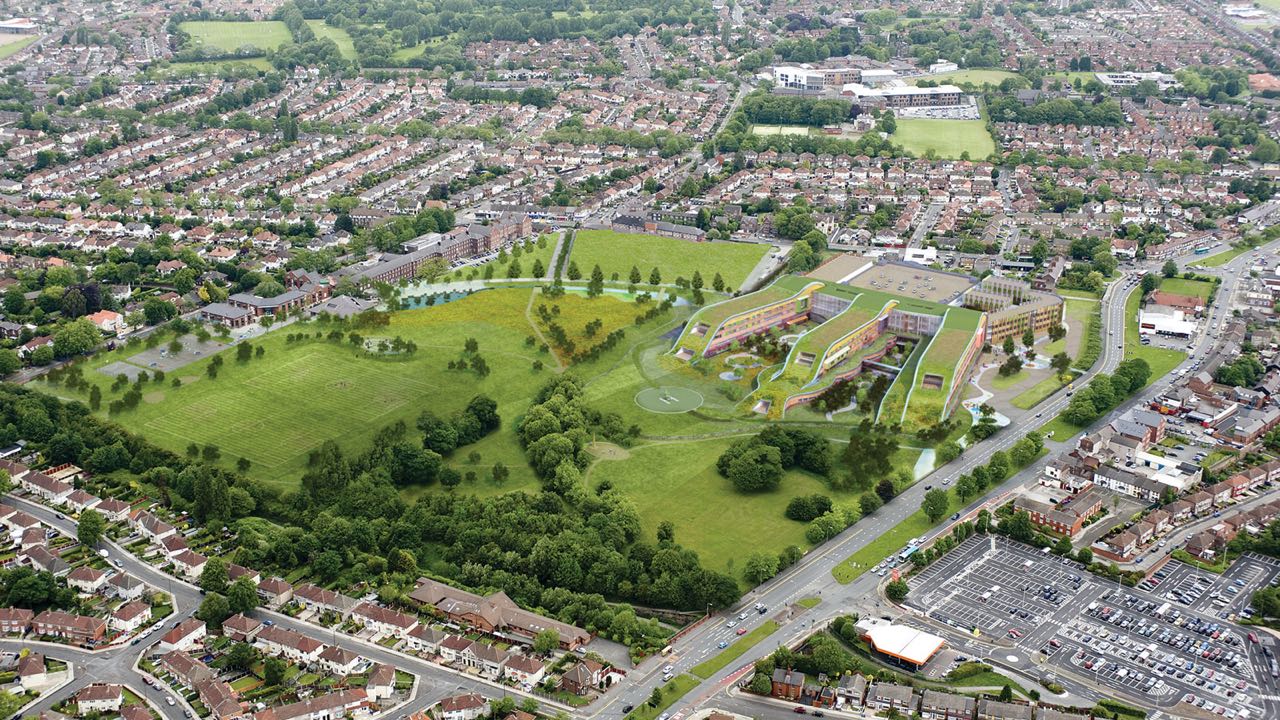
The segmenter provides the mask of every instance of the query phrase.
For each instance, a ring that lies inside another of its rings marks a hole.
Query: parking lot
[[[1252,554],[1241,558],[1220,578],[1175,561],[1135,589],[1093,576],[1075,563],[999,537],[975,536],[912,579],[907,604],[956,629],[957,641],[979,635],[983,639],[1014,647],[1095,686],[1149,706],[1171,708],[1185,702],[1224,718],[1280,717],[1280,699],[1270,665],[1280,647],[1269,634],[1253,634],[1232,622],[1256,589],[1280,578],[1280,562]]]

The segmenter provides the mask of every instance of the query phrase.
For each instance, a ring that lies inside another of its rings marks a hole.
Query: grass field
[[[1207,300],[1215,287],[1212,283],[1200,280],[1192,280],[1181,278],[1166,278],[1161,281],[1159,289],[1166,292],[1197,297],[1203,300]]]
[[[1066,384],[1060,380],[1055,372],[1013,398],[1010,402],[1012,406],[1022,409],[1030,409],[1061,388]]]
[[[680,275],[691,280],[694,270],[700,271],[706,287],[710,288],[714,275],[719,271],[729,289],[737,289],[770,248],[764,245],[718,242],[696,242],[664,237],[621,233],[608,230],[584,230],[576,233],[569,261],[576,262],[584,278],[589,278],[592,268],[598,263],[608,281],[615,272],[623,282],[627,281],[632,265],[640,270],[643,282],[647,283],[651,270],[657,267],[664,283],[673,283]]]
[[[1005,79],[1020,77],[1015,73],[1005,70],[989,69],[967,69],[953,72],[930,75],[912,79],[909,84],[915,84],[920,80],[931,80],[940,83],[946,83],[958,85],[965,83],[977,85],[998,85]]]
[[[188,21],[180,24],[180,29],[189,34],[196,44],[214,48],[226,52],[233,52],[246,45],[250,45],[261,50],[273,50],[292,41],[292,37],[284,23],[279,21],[234,22],[228,21]]]
[[[345,29],[328,26],[323,20],[314,19],[305,21],[319,39],[331,39],[336,43],[343,57],[350,60],[356,58],[356,53],[352,39]]]
[[[691,672],[706,680],[777,630],[779,626],[777,622],[769,620],[757,627],[734,642],[718,654],[692,668]]]
[[[793,496],[821,493],[832,497],[838,504],[856,498],[856,493],[833,493],[822,479],[801,471],[787,472],[778,491],[745,495],[736,491],[728,480],[720,476],[715,467],[716,460],[735,438],[729,437],[686,442],[660,442],[632,448],[627,459],[618,461],[600,460],[592,468],[587,479],[591,488],[606,480],[632,498],[646,534],[652,535],[663,520],[673,522],[678,543],[697,549],[705,567],[740,577],[747,549],[778,553],[789,546],[810,547],[805,537],[806,524],[787,519],[782,511]],[[895,467],[910,469],[918,456],[918,451],[903,449],[895,458]]]
[[[1069,85],[1073,85],[1074,81],[1078,78],[1083,84],[1096,77],[1096,71],[1061,71],[1045,75],[1045,81],[1059,80]]]
[[[495,399],[504,418],[513,418],[527,407],[528,399],[548,374],[530,369],[538,351],[523,346],[532,329],[524,315],[530,290],[490,290],[441,306],[395,314],[390,326],[363,334],[413,339],[420,349],[410,360],[387,360],[359,357],[348,345],[319,341],[287,345],[284,337],[298,328],[273,332],[253,344],[263,346],[266,356],[241,364],[234,360],[234,350],[224,351],[224,365],[216,380],[205,377],[208,360],[200,360],[168,375],[183,379],[183,386],[153,385],[142,404],[113,418],[127,428],[143,433],[163,447],[182,453],[189,443],[218,445],[228,466],[242,456],[252,461],[251,475],[283,489],[291,489],[305,469],[307,453],[330,438],[351,451],[362,449],[378,429],[399,419],[411,424],[424,406],[442,415],[458,410],[480,391]],[[513,423],[507,423],[492,437],[494,451],[510,445],[503,459],[513,470],[508,486],[534,481],[514,436]],[[458,356],[466,337],[476,337],[493,373],[484,379],[471,372],[443,370],[446,363]],[[93,358],[84,375],[103,389],[103,409],[117,395],[109,391],[111,378],[92,369],[133,355],[137,350],[122,349]],[[52,391],[65,395],[68,391],[59,385]]]
[[[1218,267],[1227,263],[1239,256],[1249,252],[1254,248],[1246,246],[1234,247],[1226,251],[1211,255],[1199,260],[1195,260],[1193,264],[1196,264],[1207,267]]]
[[[966,150],[972,160],[984,159],[997,149],[982,120],[959,120],[898,118],[893,140],[919,157],[932,149],[941,158],[959,159]]]
[[[14,36],[5,39],[0,45],[0,59],[5,59],[15,54],[35,42],[39,36]]]

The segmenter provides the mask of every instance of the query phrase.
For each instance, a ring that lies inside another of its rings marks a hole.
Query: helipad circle
[[[699,392],[688,388],[676,387],[659,387],[657,388],[646,388],[638,392],[635,397],[636,404],[645,410],[656,413],[672,414],[688,412],[697,409],[703,404],[704,398]]]

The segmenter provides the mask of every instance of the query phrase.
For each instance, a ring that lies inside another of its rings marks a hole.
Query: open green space
[[[1096,79],[1096,71],[1060,71],[1058,72],[1050,73],[1045,76],[1046,83],[1051,87],[1051,81],[1056,80],[1060,81],[1068,85],[1074,86],[1075,80],[1079,79],[1081,83],[1086,83],[1093,79]]]
[[[966,151],[970,159],[980,160],[995,152],[995,143],[982,120],[963,120],[899,118],[892,139],[908,151],[918,156],[922,156],[931,150],[940,158],[959,159]]]
[[[998,85],[1006,79],[1020,77],[1015,73],[1006,70],[992,69],[965,69],[952,72],[935,74],[913,78],[907,82],[914,84],[921,80],[928,80],[942,83],[958,85],[966,83],[976,85]]]
[[[923,510],[918,510],[888,532],[881,535],[847,558],[832,570],[833,577],[841,584],[850,583],[891,555],[902,550],[910,539],[923,535],[934,527],[936,523],[930,522]],[[948,505],[948,516],[962,506],[952,491],[947,491]]]
[[[609,230],[584,230],[576,233],[569,261],[576,263],[584,278],[589,278],[593,267],[599,264],[607,281],[616,273],[622,282],[626,282],[633,266],[639,269],[643,283],[647,283],[652,269],[658,268],[663,283],[674,283],[678,277],[692,278],[694,271],[700,271],[706,288],[711,288],[713,278],[718,271],[730,290],[737,289],[760,260],[771,249],[767,245],[721,242],[697,242],[665,237],[614,232]]]
[[[718,654],[692,668],[691,672],[706,680],[777,630],[779,626],[776,621],[768,620],[734,642]]]
[[[1186,354],[1176,350],[1160,348],[1153,345],[1141,345],[1137,316],[1142,297],[1141,287],[1132,290],[1126,300],[1125,308],[1124,349],[1124,359],[1140,358],[1146,361],[1152,371],[1147,383],[1148,386],[1171,371],[1186,358]],[[1185,285],[1173,284],[1174,287],[1185,288],[1176,290],[1169,287],[1168,292],[1177,292],[1181,294],[1199,294],[1199,286],[1211,287],[1209,283],[1177,279]],[[1174,279],[1166,279],[1161,287],[1165,287],[1164,283],[1174,283]]]
[[[1025,410],[1035,406],[1061,388],[1071,380],[1067,379],[1064,383],[1055,372],[1013,398],[1009,403],[1013,406]]]
[[[234,52],[243,47],[250,46],[263,51],[276,49],[282,45],[292,42],[292,37],[286,25],[280,20],[246,22],[232,21],[188,21],[180,24],[179,28],[188,34],[196,44],[226,52]]]
[[[661,686],[661,701],[655,706],[646,702],[641,704],[625,716],[625,720],[652,720],[657,717],[691,690],[698,686],[701,682],[696,678],[686,674],[681,674]]]
[[[787,519],[784,514],[786,503],[797,495],[828,494],[837,504],[853,501],[858,493],[832,491],[821,478],[800,470],[787,471],[777,491],[744,495],[733,488],[732,483],[717,472],[716,461],[737,437],[720,437],[702,440],[658,442],[631,448],[625,460],[598,460],[586,478],[591,488],[606,481],[632,498],[646,534],[652,535],[663,520],[672,522],[678,543],[698,550],[704,566],[740,578],[748,548],[754,551],[777,553],[790,546],[810,547],[804,533],[808,524]],[[919,450],[900,449],[893,459],[895,467],[910,471],[919,455]]]
[[[379,429],[400,419],[411,425],[422,409],[429,407],[442,416],[460,409],[478,392],[496,399],[501,415],[512,419],[527,408],[529,398],[549,372],[531,370],[532,361],[543,356],[522,342],[534,330],[524,315],[531,290],[488,290],[446,305],[394,314],[389,327],[359,331],[364,335],[412,339],[420,348],[413,357],[393,360],[359,356],[349,344],[320,340],[288,343],[285,336],[303,329],[328,332],[325,324],[294,325],[252,341],[264,349],[264,357],[241,363],[235,360],[235,348],[223,351],[224,363],[215,380],[206,375],[207,358],[170,373],[163,384],[148,383],[142,403],[113,417],[120,424],[179,454],[191,443],[216,445],[229,466],[242,456],[252,462],[250,474],[284,489],[291,489],[306,468],[307,453],[332,439],[350,453],[364,449]],[[103,391],[102,413],[118,393],[110,392],[111,378],[95,369],[131,357],[142,349],[124,347],[88,360],[83,376]],[[476,337],[492,371],[485,379],[470,371],[446,371],[446,364],[458,356],[467,337]],[[510,485],[532,476],[514,438],[513,423],[503,423],[507,442],[513,447]],[[58,386],[49,388],[54,393],[86,400],[87,388],[73,392]],[[611,298],[600,298],[600,303],[619,303]],[[181,388],[170,385],[179,378]]]
[[[1159,289],[1165,292],[1197,297],[1203,300],[1207,300],[1212,292],[1214,287],[1213,283],[1201,280],[1195,280],[1180,278],[1166,278],[1161,281]]]
[[[15,54],[35,42],[39,36],[20,36],[6,39],[0,42],[0,59],[5,59]]]
[[[338,47],[341,54],[345,59],[353,60],[357,57],[352,38],[345,29],[329,26],[323,20],[313,19],[305,21],[318,39],[332,39]]]

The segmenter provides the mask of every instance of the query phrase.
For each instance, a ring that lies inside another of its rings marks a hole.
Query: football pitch
[[[995,143],[982,120],[965,120],[897,118],[897,127],[891,139],[918,157],[932,149],[940,158],[959,159],[966,150],[972,160],[982,160],[996,150]]]

